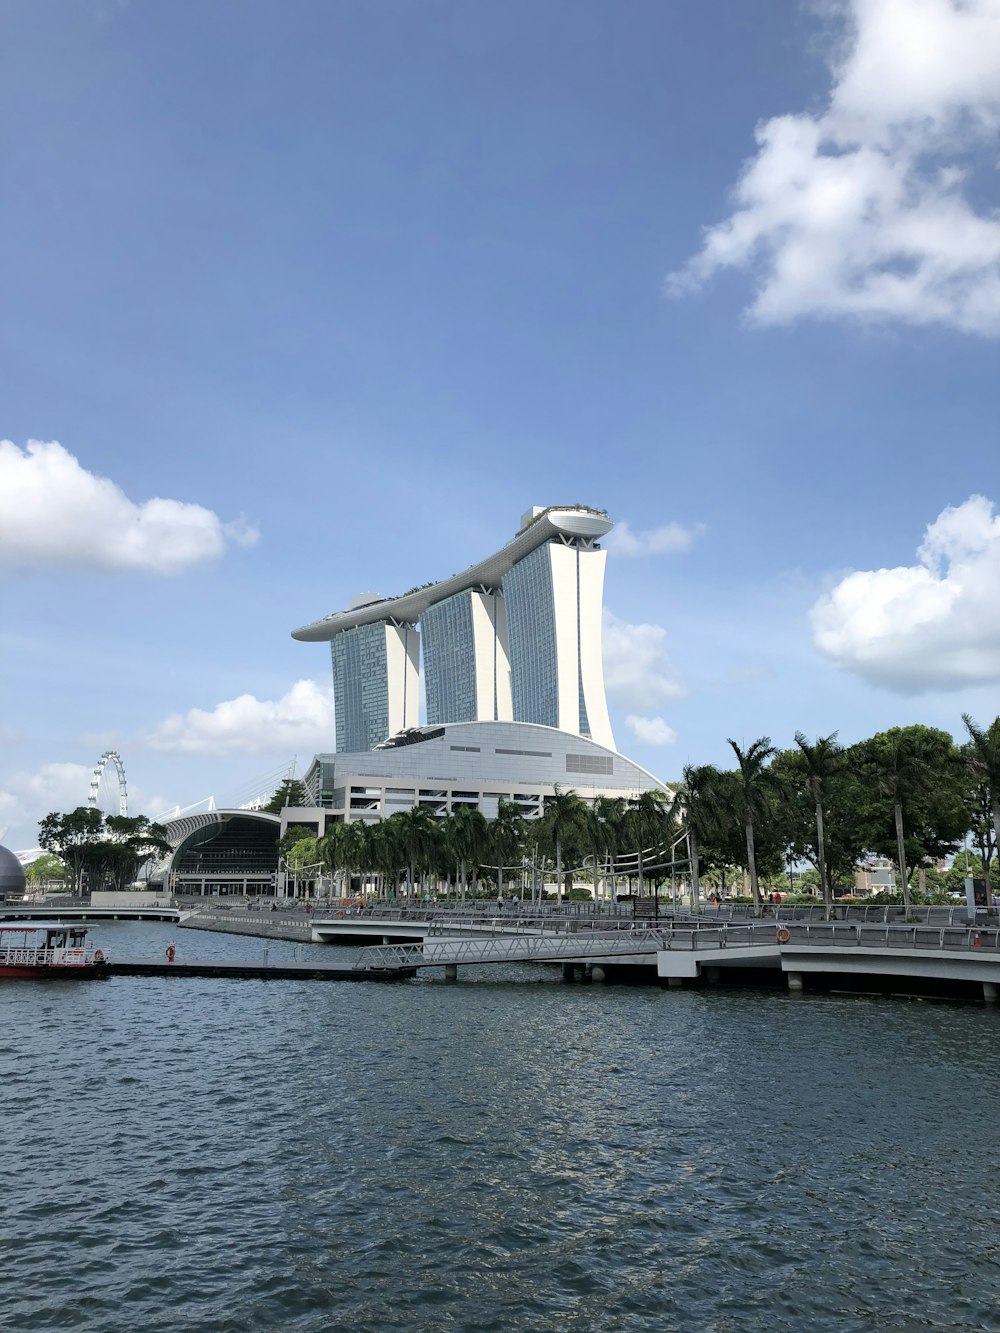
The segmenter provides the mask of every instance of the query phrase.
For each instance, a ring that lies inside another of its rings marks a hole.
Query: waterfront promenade
[[[322,972],[325,979],[354,979],[358,974],[402,976],[435,969],[454,982],[461,968],[512,964],[561,965],[564,980],[643,982],[666,987],[786,985],[790,991],[873,988],[898,993],[925,993],[997,1003],[1000,992],[1000,933],[995,912],[984,914],[981,924],[969,925],[965,906],[917,908],[905,922],[900,908],[852,907],[838,909],[838,920],[824,921],[822,908],[768,908],[765,918],[753,918],[745,907],[713,907],[697,914],[660,904],[655,920],[646,911],[637,917],[630,902],[606,906],[583,903],[503,906],[483,902],[460,904],[389,904],[321,910],[310,904],[283,904],[273,910],[212,902],[173,909],[91,909],[85,903],[8,908],[11,917],[52,916],[97,921],[149,919],[174,922],[182,929],[292,942],[347,946],[355,953],[346,968],[293,968],[295,976]],[[118,961],[115,972],[185,975],[192,969],[136,959]],[[249,971],[226,971],[226,975],[277,977],[265,961]]]

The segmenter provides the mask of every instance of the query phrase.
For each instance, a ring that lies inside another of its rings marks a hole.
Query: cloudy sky
[[[370,590],[387,594],[459,570],[509,539],[529,505],[580,502],[607,508],[619,524],[608,544],[606,673],[619,747],[668,780],[689,760],[726,762],[726,740],[838,731],[845,741],[915,719],[958,731],[962,710],[988,722],[1000,710],[1000,190],[1000,0],[506,0],[207,0],[195,6],[132,0],[7,0],[0,15],[0,255],[0,835],[18,849],[34,845],[39,815],[86,799],[89,770],[105,747],[122,751],[136,809],[249,797],[297,755],[300,766],[333,741],[327,650],[291,641],[288,632]]]

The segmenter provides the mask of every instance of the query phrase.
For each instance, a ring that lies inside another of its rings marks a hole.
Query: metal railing
[[[21,947],[0,947],[0,966],[47,966],[55,964],[73,966],[94,964],[96,950],[64,949]]]
[[[728,947],[766,947],[777,949],[791,945],[844,948],[869,947],[971,952],[977,951],[1000,952],[1000,930],[991,927],[888,924],[883,925],[838,922],[802,923],[786,920],[777,922],[722,923],[718,925],[690,925],[660,928],[664,949],[675,950],[722,949]],[[786,942],[777,937],[784,931],[789,935]]]
[[[581,961],[618,954],[655,953],[661,946],[660,932],[646,930],[604,936],[575,934],[571,935],[515,937],[493,936],[469,939],[445,939],[417,944],[396,944],[371,946],[362,950],[354,964],[355,970],[370,970],[374,968],[440,966],[454,964]]]

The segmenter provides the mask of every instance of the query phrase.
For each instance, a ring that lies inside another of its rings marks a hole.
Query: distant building
[[[893,893],[897,889],[895,869],[892,862],[886,858],[877,858],[872,861],[860,864],[855,869],[855,893],[865,896],[883,893]]]
[[[322,834],[331,822],[373,822],[419,806],[438,817],[446,817],[461,805],[472,806],[489,818],[495,818],[500,800],[515,804],[526,818],[537,818],[557,790],[573,789],[588,802],[600,797],[630,797],[647,790],[667,790],[658,779],[628,759],[582,736],[533,724],[497,721],[424,726],[402,734],[373,752],[318,754],[302,780],[307,792],[305,808],[289,808],[282,812],[282,833],[289,824],[306,824]]]
[[[376,599],[329,616],[293,632],[298,641],[330,641],[333,665],[337,753],[368,751],[418,722],[418,678],[422,637],[428,725],[487,721],[533,723],[585,737],[613,751],[615,747],[604,691],[601,632],[605,553],[598,542],[613,526],[605,511],[580,506],[530,509],[513,540],[498,552],[457,575],[392,598]]]
[[[26,883],[26,876],[20,861],[13,851],[0,845],[0,901],[7,897],[18,898],[22,897],[25,891]]]

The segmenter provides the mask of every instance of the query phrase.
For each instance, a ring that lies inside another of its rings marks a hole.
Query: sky
[[[122,753],[134,812],[247,800],[334,743],[328,648],[292,641],[290,631],[370,591],[388,595],[462,569],[508,541],[530,505],[583,503],[609,510],[604,667],[618,748],[668,782],[689,762],[729,763],[728,742],[838,734],[844,743],[916,720],[961,734],[963,711],[986,723],[1000,712],[1000,190],[1000,0],[506,0],[206,0],[197,6],[129,0],[5,0],[0,18],[0,841],[32,848],[40,816],[82,803],[100,753]]]

